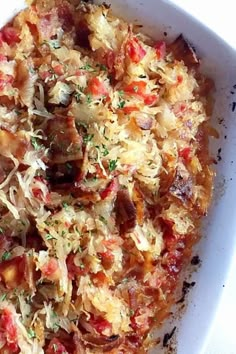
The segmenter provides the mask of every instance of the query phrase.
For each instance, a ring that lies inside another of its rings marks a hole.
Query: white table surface
[[[236,327],[236,255],[224,289],[224,293],[221,300],[210,337],[205,352],[200,354],[236,354],[236,335],[235,331]],[[229,43],[236,51],[236,29],[235,31],[236,2],[232,0],[217,1],[211,0],[173,0],[171,1],[183,8],[197,18],[206,25],[212,29]]]

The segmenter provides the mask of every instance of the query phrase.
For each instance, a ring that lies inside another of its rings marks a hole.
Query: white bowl
[[[236,162],[235,158],[236,144],[236,110],[232,113],[232,103],[236,98],[231,92],[236,91],[233,87],[236,83],[236,52],[209,29],[176,6],[164,0],[110,0],[114,12],[127,20],[144,24],[144,31],[155,38],[163,37],[163,31],[168,33],[167,41],[182,33],[195,45],[198,54],[202,59],[202,70],[214,79],[216,85],[215,102],[215,109],[212,123],[219,131],[221,136],[219,140],[212,143],[211,149],[213,156],[217,155],[218,148],[222,148],[221,155],[222,159],[215,167],[217,175],[215,182],[215,195],[210,212],[203,228],[203,237],[197,248],[197,252],[202,261],[202,265],[198,272],[192,275],[192,279],[196,281],[196,285],[189,295],[187,309],[181,319],[173,321],[171,326],[177,325],[177,354],[194,354],[205,353],[205,348],[223,289],[223,285],[226,280],[236,248],[236,186],[235,182],[236,176]],[[7,22],[18,10],[24,7],[24,0],[7,0],[8,7],[2,6],[0,16],[0,26]],[[218,124],[223,118],[223,122]],[[153,353],[158,352],[154,349]]]

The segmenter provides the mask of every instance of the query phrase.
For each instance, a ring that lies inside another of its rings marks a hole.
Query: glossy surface
[[[232,112],[232,106],[233,96],[230,91],[234,92],[236,65],[236,56],[233,50],[213,33],[188,15],[166,1],[147,0],[143,1],[129,0],[111,0],[115,13],[132,21],[137,20],[144,25],[144,31],[156,38],[162,37],[165,30],[168,34],[168,38],[172,38],[183,32],[195,46],[202,60],[204,70],[210,76],[214,78],[216,84],[214,124],[220,132],[221,138],[212,145],[212,154],[217,157],[218,149],[222,149],[220,153],[221,159],[216,166],[217,173],[215,199],[203,230],[203,237],[198,247],[198,253],[202,261],[202,266],[197,274],[193,274],[193,280],[197,283],[189,297],[189,302],[187,310],[181,321],[177,325],[179,330],[177,335],[178,347],[178,354],[195,354],[205,352],[204,348],[213,319],[215,315],[222,291],[222,285],[227,277],[229,268],[233,255],[236,241],[234,236],[236,228],[236,206],[235,202],[236,194],[235,182],[236,174],[235,148],[236,142],[235,117],[236,112]],[[1,10],[0,23],[3,24],[11,15],[15,8],[19,9],[23,2],[18,0],[9,0],[7,10],[4,6]]]

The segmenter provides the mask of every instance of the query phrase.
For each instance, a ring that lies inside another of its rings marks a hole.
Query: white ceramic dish
[[[199,55],[202,59],[202,70],[214,79],[216,85],[215,102],[215,110],[213,119],[214,125],[219,131],[221,135],[220,139],[212,144],[212,153],[215,157],[220,147],[222,159],[216,167],[217,177],[215,183],[215,195],[211,210],[203,228],[203,237],[196,250],[202,261],[202,265],[199,271],[192,276],[193,280],[197,282],[189,297],[189,302],[187,310],[180,320],[174,322],[171,326],[177,325],[178,329],[177,336],[177,354],[196,354],[205,353],[205,348],[223,289],[223,285],[227,277],[233,256],[236,249],[236,186],[235,182],[236,176],[236,129],[235,125],[236,111],[232,113],[232,103],[236,97],[231,92],[236,91],[233,87],[236,83],[236,53],[209,29],[204,26],[189,15],[169,2],[164,0],[110,0],[115,13],[132,22],[136,21],[144,25],[144,31],[155,38],[163,37],[164,30],[168,33],[167,40],[183,33],[195,46]],[[24,0],[8,0],[7,7],[3,3],[0,14],[0,26],[7,22],[17,11],[24,7]],[[220,126],[218,122],[224,119]]]

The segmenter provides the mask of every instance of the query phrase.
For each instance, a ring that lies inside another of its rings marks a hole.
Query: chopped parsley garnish
[[[107,156],[109,153],[108,149],[107,149],[106,145],[102,144],[102,146],[103,150],[101,151],[103,156]]]
[[[92,101],[92,99],[91,94],[87,94],[86,97],[87,102],[89,105]]]
[[[0,228],[0,234],[4,234],[2,233],[4,232],[1,226]]]
[[[105,71],[107,71],[107,66],[103,64],[101,64],[99,65],[100,69],[100,70]]]
[[[58,39],[52,39],[54,40],[50,40],[48,41],[44,40],[42,44],[44,44],[49,45],[51,49],[59,49],[61,46]]]
[[[38,143],[38,139],[35,137],[31,137],[31,143],[35,150],[37,150],[37,151],[41,149],[42,145]]]
[[[109,163],[109,171],[111,172],[115,170],[117,166],[117,161],[119,160],[115,159],[117,160],[110,160]]]
[[[69,205],[65,202],[62,203],[63,208],[67,209]]]
[[[106,131],[106,127],[104,127],[103,131],[103,135],[106,140],[109,140],[109,138],[105,135]]]
[[[133,88],[134,92],[138,92],[138,86],[134,86]]]
[[[101,214],[99,217],[99,220],[105,224],[106,225],[107,225],[107,221]]]
[[[80,102],[81,94],[82,93],[76,92],[74,95],[75,98],[77,103],[79,103]]]
[[[45,238],[47,239],[45,240],[50,240],[55,239],[51,234],[46,234]]]
[[[27,332],[28,332],[29,339],[30,338],[31,339],[36,337],[35,331],[30,328],[30,330],[29,328]]]
[[[50,47],[54,49],[59,49],[61,46],[58,40],[56,39],[52,40],[50,40],[49,43]]]
[[[84,91],[84,87],[79,85],[77,86],[79,87],[77,87],[80,92],[83,92]]]
[[[132,309],[130,309],[129,314],[131,318],[134,314],[134,310]]]
[[[4,301],[6,299],[7,295],[8,294],[4,293],[0,296],[0,301]]]
[[[83,140],[85,144],[86,143],[91,142],[94,136],[94,134],[89,134],[85,136],[84,136]]]
[[[139,78],[146,78],[146,75],[141,75],[143,74],[139,75]]]
[[[124,91],[123,90],[119,90],[118,93],[119,96],[123,96],[124,95]]]
[[[71,164],[67,162],[66,165],[67,170],[70,171],[72,170],[72,165]]]
[[[124,108],[125,104],[125,101],[123,100],[124,101],[120,101],[118,104],[118,108],[120,109]]]
[[[88,70],[92,69],[92,66],[89,64],[85,64],[85,65],[79,68],[79,69],[84,70]]]
[[[84,267],[86,266],[82,263],[78,266],[82,269],[86,268]]]
[[[5,251],[2,256],[2,261],[5,261],[11,258],[11,253],[9,251]]]

